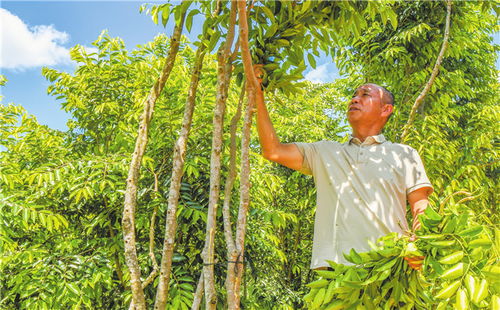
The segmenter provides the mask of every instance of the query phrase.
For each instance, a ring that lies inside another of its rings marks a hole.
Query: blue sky
[[[171,34],[172,18],[166,28],[154,24],[149,15],[139,13],[139,6],[146,1],[5,1],[1,2],[0,16],[2,37],[1,46],[3,56],[0,59],[1,74],[5,75],[8,80],[6,86],[0,88],[4,104],[12,102],[23,106],[32,114],[36,116],[39,122],[53,128],[63,130],[67,129],[66,122],[71,115],[61,110],[57,101],[45,92],[50,83],[41,76],[41,68],[45,66],[69,72],[73,72],[75,65],[69,60],[68,49],[77,44],[91,48],[91,42],[97,39],[102,30],[107,29],[110,35],[121,37],[129,49],[152,40],[159,33]],[[324,57],[318,64],[318,68],[309,74],[308,78],[317,82],[331,81],[338,75],[334,65]],[[193,42],[199,31],[200,23],[195,19],[191,34],[187,34]]]
[[[119,2],[106,2],[88,1],[84,2],[68,1],[35,1],[2,1],[1,17],[2,24],[2,40],[1,45],[3,57],[1,65],[2,74],[6,76],[8,80],[6,86],[2,87],[3,103],[13,102],[22,105],[42,123],[57,129],[66,129],[66,122],[70,115],[60,109],[60,106],[53,97],[47,95],[46,90],[49,83],[41,75],[42,65],[70,72],[74,71],[75,66],[69,59],[68,51],[70,47],[79,44],[90,47],[92,42],[97,39],[102,30],[107,29],[111,36],[118,36],[123,38],[129,49],[149,41],[156,35],[171,29],[169,24],[166,29],[153,23],[150,16],[139,13],[139,8],[142,3],[137,1]],[[15,54],[9,56],[7,50]],[[15,44],[15,51],[11,50]]]
[[[66,122],[71,116],[60,109],[60,105],[55,98],[47,95],[46,90],[50,83],[41,76],[41,67],[46,66],[71,73],[76,65],[69,60],[68,50],[73,46],[79,44],[88,47],[97,39],[102,30],[107,29],[112,37],[122,37],[128,49],[152,40],[159,33],[171,34],[172,18],[166,28],[154,24],[149,15],[139,13],[139,6],[146,1],[17,1],[2,0],[0,11],[0,71],[8,80],[6,86],[0,88],[3,99],[2,104],[11,103],[20,104],[37,117],[39,122],[53,128],[63,130],[67,129]],[[317,61],[318,65],[314,70],[310,68],[306,71],[305,78],[314,82],[329,82],[338,77],[338,70],[328,57],[322,57]],[[192,33],[187,35],[193,42],[201,26],[195,18]],[[500,42],[498,32],[494,40]],[[147,1],[152,4],[156,1]]]

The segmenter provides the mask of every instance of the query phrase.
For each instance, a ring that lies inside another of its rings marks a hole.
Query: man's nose
[[[351,104],[354,103],[359,103],[359,97],[357,96],[353,97],[351,100]]]

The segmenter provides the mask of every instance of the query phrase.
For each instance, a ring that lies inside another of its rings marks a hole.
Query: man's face
[[[372,123],[382,121],[388,116],[384,111],[383,97],[384,95],[382,88],[374,84],[365,84],[356,89],[348,105],[347,116],[349,122],[351,126],[363,123]]]

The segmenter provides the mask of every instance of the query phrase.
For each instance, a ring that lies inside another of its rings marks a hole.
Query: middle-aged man
[[[352,128],[352,133],[348,142],[323,141],[312,143],[281,143],[274,129],[264,102],[264,94],[260,88],[256,89],[257,127],[263,156],[267,159],[303,173],[313,175],[317,191],[317,207],[315,221],[311,269],[324,269],[329,266],[326,260],[330,260],[340,263],[347,263],[341,253],[348,253],[351,248],[361,252],[370,250],[367,240],[374,242],[378,238],[392,232],[406,234],[410,230],[406,220],[407,200],[413,216],[413,231],[420,227],[417,216],[423,212],[428,203],[428,196],[434,191],[427,177],[421,160],[416,150],[408,146],[387,141],[381,132],[393,110],[393,95],[384,88],[375,84],[364,84],[357,89],[348,105],[347,118]],[[407,258],[411,267],[417,269],[421,267],[420,258]]]

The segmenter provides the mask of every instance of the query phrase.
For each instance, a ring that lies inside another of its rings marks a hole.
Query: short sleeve
[[[411,155],[408,159],[406,163],[405,172],[406,193],[407,195],[412,192],[418,189],[426,187],[430,187],[430,195],[433,191],[433,187],[428,178],[426,174],[424,166],[422,161],[417,151],[411,148]]]
[[[313,174],[314,160],[314,159],[317,155],[317,151],[315,145],[315,143],[310,143],[294,142],[293,144],[297,146],[303,157],[303,160],[302,167],[299,171],[304,174],[311,175]]]

